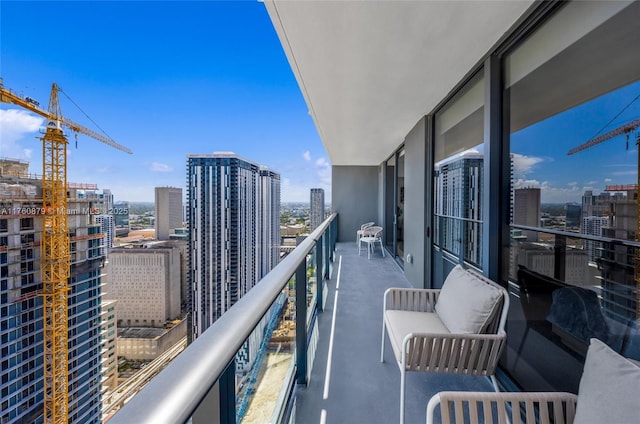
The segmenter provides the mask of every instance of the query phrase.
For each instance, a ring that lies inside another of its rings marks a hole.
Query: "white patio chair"
[[[372,226],[365,229],[363,234],[360,238],[358,242],[359,255],[360,255],[362,244],[366,244],[368,253],[368,259],[370,259],[371,255],[376,243],[379,243],[381,248],[383,258],[385,256],[384,249],[382,242],[382,234],[383,228],[379,226]]]
[[[381,357],[384,363],[385,332],[388,332],[393,352],[401,373],[400,402],[400,424],[404,423],[405,383],[405,372],[430,372],[480,376],[489,376],[496,391],[500,391],[494,374],[506,340],[505,326],[509,305],[509,296],[504,288],[475,271],[456,265],[447,277],[441,289],[390,288],[384,294]]]
[[[359,230],[357,230],[356,235],[356,243],[359,244],[359,241],[361,237],[365,234],[365,230],[375,224],[376,223],[372,221],[370,222],[369,222],[362,224]]]
[[[640,408],[637,401],[637,395],[640,390],[640,362],[622,356],[598,339],[591,338],[577,395],[563,392],[522,392],[502,393],[480,392],[439,392],[428,401],[426,424],[489,424],[493,423],[530,424],[572,424],[635,423],[640,422]],[[441,421],[435,422],[435,409],[440,406]]]

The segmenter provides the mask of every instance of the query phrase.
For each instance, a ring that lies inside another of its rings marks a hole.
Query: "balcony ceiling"
[[[432,110],[532,4],[532,0],[506,1],[313,1],[264,0],[266,6],[326,150],[333,165],[379,165],[402,143],[405,136],[421,117]]]

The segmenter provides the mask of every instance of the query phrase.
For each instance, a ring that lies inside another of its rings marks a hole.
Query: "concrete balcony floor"
[[[399,421],[400,372],[387,338],[385,338],[385,363],[380,363],[380,353],[383,295],[388,287],[410,287],[401,269],[386,251],[386,257],[382,258],[379,245],[369,260],[364,250],[359,256],[356,242],[343,242],[336,245],[336,260],[329,287],[325,310],[318,317],[320,337],[311,377],[306,387],[301,385],[297,389],[296,422],[305,424],[316,423],[394,423]],[[485,377],[462,376],[426,373],[407,373],[405,414],[407,424],[424,423],[426,418],[426,405],[432,395],[443,390],[463,390],[492,391],[490,380]]]

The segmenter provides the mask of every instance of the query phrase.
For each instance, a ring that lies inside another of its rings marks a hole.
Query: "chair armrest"
[[[388,288],[384,294],[384,301],[383,312],[386,310],[399,310],[421,312],[435,312],[435,305],[441,289],[422,289],[400,288]]]
[[[407,371],[421,371],[483,376],[490,376],[494,374],[503,349],[506,343],[506,334],[503,330],[496,334],[445,334],[423,333],[411,333],[406,336],[403,341],[401,362],[400,366]]]
[[[511,422],[521,422],[520,416],[525,418],[525,424],[547,424],[553,422],[559,424],[571,424],[574,418],[577,401],[577,395],[564,392],[512,392],[506,393],[484,392],[439,392],[429,400],[427,407],[427,424],[434,424],[434,413],[436,406],[441,405],[441,424],[468,422],[472,424],[480,422],[503,422],[506,417]],[[516,420],[513,416],[514,409],[519,415]]]

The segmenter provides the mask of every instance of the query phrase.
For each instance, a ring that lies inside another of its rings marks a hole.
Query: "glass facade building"
[[[192,307],[190,335],[194,339],[200,335],[277,264],[279,257],[279,245],[280,175],[275,172],[232,154],[213,154],[209,155],[189,155],[187,168],[189,245],[188,274]]]

